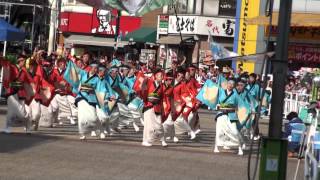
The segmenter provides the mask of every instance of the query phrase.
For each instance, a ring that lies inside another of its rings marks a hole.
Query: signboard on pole
[[[158,22],[158,34],[168,34],[169,17],[168,15],[159,15]]]
[[[140,57],[139,61],[143,63],[148,63],[150,61],[154,61],[155,63],[156,57],[156,50],[150,49],[141,49]]]

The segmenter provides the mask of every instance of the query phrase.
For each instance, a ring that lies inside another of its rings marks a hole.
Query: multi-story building
[[[271,14],[266,7],[268,5],[266,0],[258,1],[249,1],[243,0],[237,2],[237,12],[236,19],[238,20],[236,24],[236,32],[237,36],[234,42],[234,51],[241,55],[253,54],[267,51],[274,51],[276,47],[276,38],[283,35],[278,33],[278,23],[280,0],[275,0],[273,5],[272,22],[269,22],[270,16],[266,16],[267,14],[271,15]],[[293,1],[292,8],[290,33],[289,35],[288,58],[289,62],[288,65],[291,70],[297,70],[302,67],[319,67],[320,59],[320,52],[319,54],[320,46],[319,42],[320,36],[320,1],[316,0],[301,0],[297,1]],[[254,72],[260,73],[262,65],[261,62],[244,62],[244,68]],[[267,45],[267,40],[270,34],[271,40]]]
[[[141,22],[141,18],[122,15],[118,17],[119,13],[116,9],[97,9],[82,3],[76,0],[63,0],[61,5],[60,20],[60,24],[59,28],[60,32],[59,39],[59,48],[70,48],[72,53],[76,55],[82,55],[85,51],[89,51],[95,55],[102,55],[111,56],[115,49],[116,48],[120,50],[129,42],[120,40],[129,33],[140,28]]]
[[[177,0],[177,4],[167,6],[163,8],[163,13],[158,16],[157,41],[160,45],[158,63],[163,64],[167,67],[170,66],[171,62],[176,60],[181,57],[186,57],[187,63],[201,63],[204,59],[211,58],[209,43],[210,35],[214,41],[223,45],[232,51],[235,32],[236,0]],[[231,66],[232,61],[226,61],[222,64]]]
[[[116,44],[120,48],[132,41],[137,43],[138,50],[144,49],[139,56],[154,57],[154,50],[157,49],[158,63],[167,67],[169,66],[171,62],[179,57],[186,57],[188,63],[198,63],[210,57],[210,53],[208,40],[210,35],[212,35],[213,40],[232,50],[235,30],[236,0],[179,0],[173,5],[169,5],[149,13],[140,18],[139,17],[121,16],[120,19],[119,34],[124,37],[122,43]],[[98,18],[100,11],[89,6],[82,4],[75,0],[64,0],[61,7],[60,24],[60,29],[62,33],[62,37],[65,47],[71,47],[75,54],[80,54],[85,50],[100,52],[104,51],[108,53],[113,51],[115,45],[114,38],[116,30],[115,25],[117,24],[116,11],[111,9],[110,13],[107,17],[110,21],[111,31],[107,33],[103,33],[92,30],[99,26],[100,20]],[[223,62],[225,63],[231,66],[231,62]],[[140,60],[145,59],[140,57]],[[152,49],[152,51],[145,50]]]
[[[20,42],[20,46],[24,46],[23,49],[32,49],[38,45],[44,48],[46,48],[47,43],[47,39],[49,31],[50,7],[50,0],[0,0],[0,17],[5,19],[11,24],[23,30],[26,34],[26,42]],[[17,43],[12,43],[8,48],[8,53],[18,53],[13,51],[18,49],[20,50],[23,48],[17,48]]]

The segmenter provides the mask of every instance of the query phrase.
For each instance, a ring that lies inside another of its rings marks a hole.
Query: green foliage
[[[10,63],[15,64],[17,63],[17,56],[15,55],[10,54],[5,56],[5,60],[8,60]]]

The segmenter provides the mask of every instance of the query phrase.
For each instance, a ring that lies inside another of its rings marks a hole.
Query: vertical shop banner
[[[177,62],[178,60],[178,48],[168,48],[167,51],[168,57],[166,63],[166,68],[172,67],[171,66],[171,65],[173,61]]]
[[[168,15],[159,15],[158,18],[158,34],[168,34],[169,17]]]
[[[167,54],[166,50],[165,45],[160,45],[159,47],[159,51],[158,62],[157,64],[163,67],[164,67],[165,64],[164,64],[167,58]]]
[[[234,51],[238,53],[241,56],[252,54],[256,53],[257,44],[258,30],[258,25],[249,25],[247,22],[249,18],[251,18],[259,16],[260,2],[261,1],[259,1],[240,0],[242,1],[238,1],[237,7],[239,10],[237,11],[236,22],[236,34],[234,40]],[[254,63],[252,62],[237,62],[237,67],[241,64],[244,70],[250,72],[254,72]]]
[[[168,33],[173,33],[173,34],[177,33],[188,34],[197,34],[198,26],[198,16],[177,16],[179,17],[174,16],[170,16],[169,18],[169,22]]]

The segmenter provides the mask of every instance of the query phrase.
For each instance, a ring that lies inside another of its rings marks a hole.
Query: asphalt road
[[[142,180],[159,179],[174,180],[219,179],[236,180],[247,179],[247,166],[248,150],[245,156],[237,156],[236,151],[232,151],[216,154],[213,153],[212,149],[214,137],[214,125],[212,112],[204,111],[200,114],[202,131],[196,140],[192,141],[185,136],[180,136],[181,141],[177,144],[169,143],[169,147],[165,148],[158,145],[148,148],[141,146],[142,133],[134,133],[132,128],[126,129],[121,133],[103,140],[99,140],[95,138],[90,138],[85,141],[78,140],[77,130],[75,126],[66,125],[55,128],[40,128],[39,132],[32,133],[31,135],[26,135],[22,133],[21,128],[14,128],[15,133],[8,135],[0,133],[0,180],[6,179],[10,180],[37,179],[71,179],[80,180],[84,179],[133,180]],[[288,159],[287,179],[292,179],[297,161],[296,159]],[[0,128],[2,128],[5,115],[6,107],[0,106]],[[260,124],[261,130],[264,134],[267,130],[267,121],[263,120]],[[302,163],[298,179],[303,179],[303,163]]]

